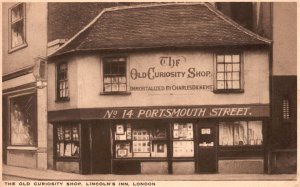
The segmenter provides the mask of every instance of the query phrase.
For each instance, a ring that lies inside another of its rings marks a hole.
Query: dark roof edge
[[[272,40],[265,38],[247,29],[243,27],[237,23],[235,22],[227,16],[225,15],[220,11],[213,7],[214,6],[208,3],[205,3],[205,4],[209,10],[216,14],[219,17],[233,26],[239,30],[240,30],[246,34],[252,37],[254,37],[259,40],[267,43],[270,44],[272,43]]]
[[[77,52],[89,52],[102,51],[106,52],[111,51],[119,51],[146,50],[165,49],[183,49],[187,48],[198,49],[216,49],[221,48],[226,46],[228,47],[229,46],[235,49],[239,48],[238,49],[246,47],[247,48],[252,49],[252,47],[261,47],[266,48],[270,45],[266,44],[250,44],[246,45],[224,45],[204,46],[179,46],[181,47],[175,46],[165,46],[145,47],[135,47],[115,48],[101,48],[81,49],[75,49],[64,52],[57,55],[48,56],[48,60],[50,58],[54,58],[61,55],[68,55]]]

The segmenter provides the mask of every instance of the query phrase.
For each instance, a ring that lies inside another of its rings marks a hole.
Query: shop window
[[[126,67],[126,58],[124,57],[109,57],[103,59],[103,92],[106,93],[115,93],[126,92],[127,90],[127,86]]]
[[[20,3],[16,5],[9,10],[9,14],[10,34],[10,44],[9,49],[12,50],[17,49],[21,47],[26,46],[25,35],[25,3]]]
[[[222,146],[246,146],[244,145],[253,146],[262,145],[263,141],[262,128],[262,121],[238,121],[234,122],[221,122],[219,125],[219,145]]]
[[[191,123],[174,123],[173,125],[172,123],[173,145],[173,157],[194,157],[194,150],[193,131],[193,124]]]
[[[289,121],[290,119],[290,114],[291,116],[290,111],[290,102],[288,97],[286,96],[285,96],[282,101],[282,116],[284,121]]]
[[[10,98],[10,143],[11,145],[15,145],[32,146],[36,145],[36,141],[37,125],[36,120],[37,122],[37,107],[36,94],[25,94],[27,95],[23,95],[15,97]]]
[[[216,74],[215,83],[215,87],[214,91],[217,92],[241,92],[243,87],[242,82],[242,64],[241,55],[239,54],[217,54],[216,57],[216,71],[215,76]]]
[[[57,71],[56,88],[57,94],[56,92],[57,97],[57,101],[68,101],[69,99],[69,91],[68,74],[68,67],[66,62],[62,62],[64,63],[59,63],[57,66]]]
[[[56,156],[59,157],[79,157],[80,146],[79,145],[79,129],[78,125],[60,125],[56,127],[55,135],[56,133],[56,149],[57,147]]]
[[[153,125],[149,126],[144,126],[138,125],[134,126],[130,124],[116,124],[114,132],[115,152],[115,158],[144,158],[163,157],[161,158],[167,157],[167,131],[166,127]]]

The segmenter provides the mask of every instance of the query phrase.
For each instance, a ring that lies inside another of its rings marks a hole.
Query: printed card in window
[[[119,135],[124,134],[125,130],[124,132],[124,125],[116,125],[116,134]]]

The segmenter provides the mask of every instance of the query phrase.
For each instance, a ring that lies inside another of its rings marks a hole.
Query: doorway
[[[197,173],[216,173],[217,171],[217,149],[216,151],[217,143],[217,127],[214,123],[208,122],[201,122],[197,124],[197,132],[196,130],[197,136],[197,146],[196,144],[197,150]]]
[[[106,174],[111,173],[111,144],[110,129],[110,125],[108,124],[104,124],[96,123],[92,125],[91,132],[91,137],[92,141],[91,147],[92,153],[91,157],[92,161],[92,173]]]

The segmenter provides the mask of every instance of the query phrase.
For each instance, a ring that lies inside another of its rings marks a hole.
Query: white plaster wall
[[[28,46],[24,48],[15,51],[11,53],[8,53],[8,34],[9,36],[8,29],[9,25],[8,18],[8,14],[9,8],[13,7],[17,3],[3,3],[2,6],[2,53],[3,57],[2,61],[2,73],[7,74],[21,69],[25,67],[32,66],[34,65],[34,58],[41,56],[46,57],[47,41],[47,3],[43,3],[39,2],[40,3],[26,3],[26,39]]]
[[[185,105],[212,105],[235,104],[269,104],[269,79],[268,54],[266,50],[256,50],[254,51],[248,51],[244,53],[244,93],[217,94],[210,90],[168,91],[133,91],[128,95],[104,95],[100,94],[102,90],[102,68],[101,55],[78,55],[70,60],[68,65],[69,69],[70,93],[71,93],[70,102],[58,103],[54,102],[55,91],[53,91],[55,80],[49,77],[49,105],[48,103],[49,110],[57,110],[73,108],[87,108],[110,107],[148,106]],[[199,70],[208,71],[213,72],[214,67],[213,62],[214,54],[210,52],[195,52],[180,51],[178,52],[150,52],[126,54],[128,57],[128,67],[127,69],[129,86],[146,86],[169,85],[177,84],[178,85],[187,85],[200,84],[213,85],[213,76],[190,79],[184,78],[157,78],[156,80],[142,79],[131,80],[130,75],[130,71],[134,68],[145,71],[150,67],[154,67],[159,71],[185,71],[190,67],[194,67]],[[187,59],[177,67],[163,67],[159,65],[159,56],[183,56]],[[49,68],[49,72],[55,72],[54,64],[50,64]]]

